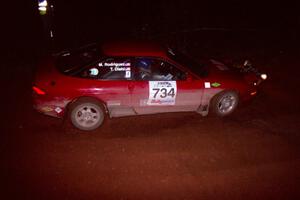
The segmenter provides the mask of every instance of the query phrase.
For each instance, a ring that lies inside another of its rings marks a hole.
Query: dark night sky
[[[53,0],[55,8],[55,15],[56,35],[59,41],[79,41],[83,43],[94,40],[98,38],[104,39],[108,37],[128,36],[135,30],[147,24],[151,33],[156,34],[165,34],[173,31],[190,30],[203,27],[214,28],[250,29],[263,30],[270,30],[274,33],[287,33],[299,29],[300,24],[299,9],[297,3],[289,3],[285,1],[229,1],[180,1],[176,0],[170,1],[154,1],[149,0],[137,1],[123,0],[118,1],[114,0],[106,1],[83,1],[65,0],[63,1]],[[8,21],[7,25],[8,35],[15,39],[9,43],[18,45],[21,41],[27,45],[33,43],[40,43],[42,32],[42,21],[37,10],[37,1],[26,0],[17,6],[17,10],[8,14]]]
[[[291,3],[274,1],[261,1],[257,2],[253,1],[182,1],[175,0],[171,1],[152,1],[148,0],[138,1],[131,1],[127,0],[119,1],[96,1],[97,3],[90,1],[54,1],[56,8],[56,13],[60,19],[80,21],[85,23],[98,22],[102,24],[109,24],[112,22],[118,26],[122,23],[135,24],[154,21],[152,23],[164,22],[173,25],[183,24],[188,26],[191,25],[200,26],[243,27],[266,28],[272,28],[279,25],[283,27],[290,26],[295,26],[299,21],[299,14],[297,5]]]

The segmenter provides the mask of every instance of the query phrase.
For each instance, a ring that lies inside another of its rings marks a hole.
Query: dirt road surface
[[[61,120],[41,115],[31,109],[30,98],[30,89],[31,73],[23,67],[3,78],[3,89],[8,95],[6,102],[1,105],[6,117],[2,117],[1,149],[2,157],[1,165],[2,199],[140,199],[276,199],[300,199],[300,164],[299,149],[300,139],[299,94],[297,94],[299,71],[291,73],[286,66],[294,70],[299,63],[284,60],[268,63],[266,68],[271,78],[265,83],[256,99],[249,105],[240,107],[238,111],[228,118],[202,117],[195,113],[177,113],[110,119],[101,128],[90,133],[80,132]]]

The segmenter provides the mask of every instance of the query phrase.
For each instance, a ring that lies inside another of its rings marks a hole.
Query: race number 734
[[[168,96],[172,97],[173,99],[175,95],[175,90],[174,88],[170,88],[169,92],[167,89],[168,88],[153,88],[152,90],[156,91],[155,92],[153,97],[156,98],[158,94],[159,93],[160,93],[159,96],[161,98],[166,98]]]
[[[176,97],[177,89],[176,81],[150,81],[149,84],[149,92],[148,105],[174,105]]]

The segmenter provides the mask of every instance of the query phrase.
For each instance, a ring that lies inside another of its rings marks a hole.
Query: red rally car
[[[204,116],[210,113],[220,116],[226,116],[232,113],[240,102],[247,101],[256,95],[258,85],[267,75],[254,72],[248,62],[240,69],[232,69],[222,63],[215,60],[210,60],[197,62],[186,55],[153,43],[123,42],[112,42],[100,45],[91,45],[72,51],[66,51],[54,56],[49,56],[39,64],[33,84],[33,96],[34,108],[44,114],[60,118],[67,117],[74,126],[82,130],[93,130],[99,127],[103,122],[103,118],[171,112],[192,111],[197,112]]]

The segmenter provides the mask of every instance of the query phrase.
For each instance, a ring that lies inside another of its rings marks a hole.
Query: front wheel
[[[105,116],[104,112],[99,103],[95,101],[91,100],[80,100],[76,102],[71,106],[70,115],[70,119],[73,125],[77,128],[81,130],[89,131],[93,130],[97,128],[103,123]]]
[[[239,98],[237,93],[233,91],[223,91],[212,99],[210,107],[211,112],[215,115],[221,117],[226,116],[230,114],[235,111],[237,107],[239,102]]]

